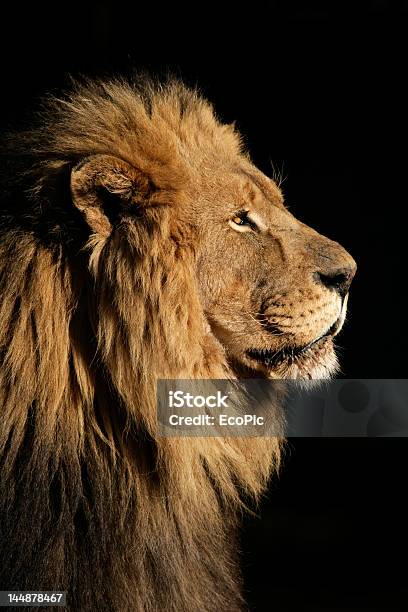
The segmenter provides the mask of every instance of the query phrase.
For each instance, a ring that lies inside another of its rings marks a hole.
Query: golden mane
[[[67,589],[69,609],[85,611],[166,610],[188,611],[237,610],[242,607],[231,535],[243,495],[260,496],[272,468],[279,464],[278,439],[162,438],[157,435],[155,386],[158,378],[222,378],[231,376],[223,351],[208,332],[193,270],[195,251],[194,230],[173,212],[187,206],[183,188],[187,181],[199,191],[206,179],[207,158],[216,155],[228,159],[242,152],[239,134],[216,119],[211,106],[196,93],[173,81],[161,87],[147,81],[135,84],[113,81],[76,85],[69,97],[48,100],[38,115],[38,128],[9,138],[3,153],[0,256],[0,467],[0,587],[10,589]],[[70,200],[69,179],[73,167],[94,154],[115,156],[153,178],[156,189],[149,193],[151,212],[142,232],[126,221],[113,232],[90,233]]]

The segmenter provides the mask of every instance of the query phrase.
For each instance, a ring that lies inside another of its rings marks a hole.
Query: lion
[[[130,82],[119,79],[75,83],[68,94],[44,101],[31,130],[8,136],[2,150],[0,271],[0,397],[0,549],[2,590],[66,590],[69,611],[234,611],[246,608],[241,592],[236,531],[243,506],[261,496],[271,475],[280,467],[281,438],[166,438],[158,436],[155,397],[157,379],[328,378],[337,370],[333,339],[343,326],[349,288],[357,265],[343,248],[297,220],[285,207],[280,187],[253,165],[235,126],[220,122],[210,104],[197,92],[174,80],[159,84],[144,78]]]

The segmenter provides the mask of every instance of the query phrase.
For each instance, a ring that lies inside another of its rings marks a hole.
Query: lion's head
[[[336,363],[332,339],[341,329],[345,317],[348,291],[356,266],[351,256],[338,244],[322,236],[296,219],[285,207],[282,194],[275,182],[256,169],[242,148],[240,138],[233,127],[219,124],[210,107],[193,93],[174,85],[169,90],[152,95],[149,108],[143,107],[142,117],[132,115],[133,108],[112,108],[112,121],[127,122],[128,129],[135,121],[135,133],[129,133],[132,143],[127,150],[111,151],[105,145],[103,152],[85,156],[73,168],[71,176],[73,202],[83,214],[94,237],[133,233],[138,243],[144,244],[150,227],[161,226],[159,239],[163,244],[176,243],[182,257],[182,245],[189,244],[193,282],[189,289],[198,295],[201,316],[208,325],[208,331],[221,347],[230,369],[236,374],[290,378],[326,378],[335,371]],[[84,98],[76,101],[85,117],[93,102]],[[140,144],[139,130],[152,131],[149,139]],[[124,103],[124,95],[133,96],[131,90],[122,91],[120,100]]]
[[[299,222],[285,209],[279,187],[253,166],[234,127],[220,123],[207,102],[177,82],[161,86],[115,82],[81,84],[66,98],[47,100],[35,129],[11,138],[3,157],[0,208],[0,466],[0,533],[0,558],[10,560],[0,571],[8,588],[64,586],[75,593],[76,610],[239,610],[241,599],[232,575],[234,563],[227,530],[244,492],[259,496],[272,469],[279,463],[280,442],[275,438],[161,438],[157,433],[155,390],[157,378],[213,378],[258,376],[307,378],[328,376],[335,366],[332,339],[344,322],[347,293],[356,265],[343,249]]]

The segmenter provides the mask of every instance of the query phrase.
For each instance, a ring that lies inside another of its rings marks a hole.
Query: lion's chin
[[[334,348],[332,336],[326,336],[305,350],[301,350],[297,354],[292,351],[282,351],[278,354],[266,351],[256,351],[252,349],[248,350],[245,359],[246,364],[249,368],[254,370],[254,376],[259,375],[269,378],[278,379],[312,380],[325,379],[331,378],[338,371],[338,362]]]

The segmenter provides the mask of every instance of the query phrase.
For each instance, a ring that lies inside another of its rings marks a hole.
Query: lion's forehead
[[[238,167],[229,172],[220,168],[210,176],[204,173],[199,184],[195,183],[196,191],[194,196],[206,201],[206,206],[213,207],[220,212],[231,214],[241,209],[250,210],[264,218],[266,223],[268,217],[272,215],[277,208],[286,212],[283,195],[281,191],[274,181],[261,173],[256,167],[249,169]]]

